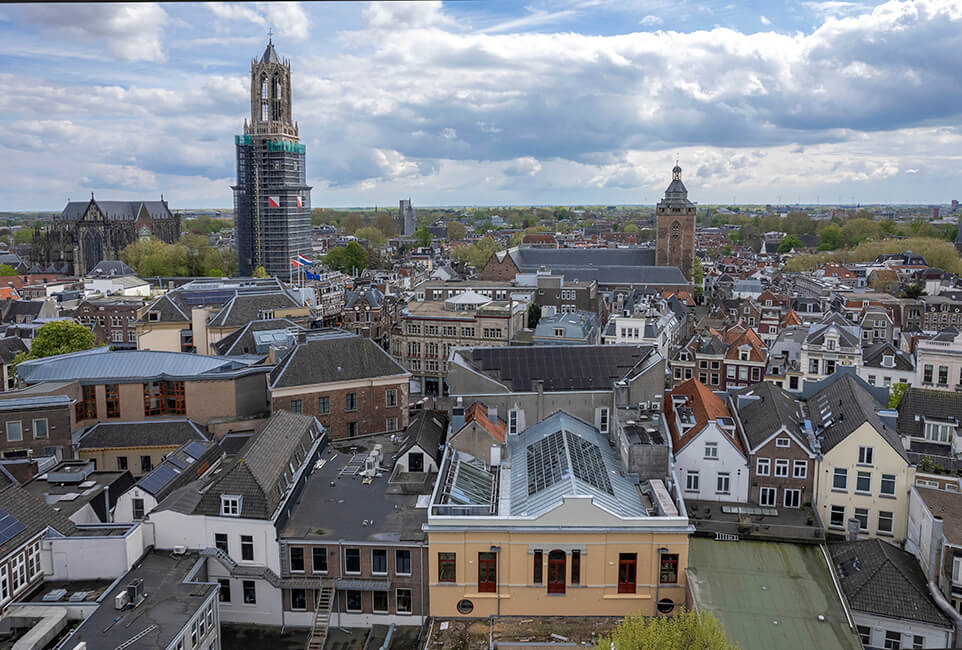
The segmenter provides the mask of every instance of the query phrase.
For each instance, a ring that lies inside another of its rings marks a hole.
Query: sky
[[[703,203],[942,203],[962,196],[962,0],[699,2],[684,0],[464,0],[456,2],[325,3],[41,4],[0,6],[0,210],[61,210],[68,199],[167,199],[173,209],[231,207],[236,176],[233,138],[249,115],[250,60],[263,54],[270,29],[279,54],[292,61],[293,115],[306,148],[313,207],[392,206],[409,196],[415,205],[652,204],[662,196],[677,158],[692,200]]]

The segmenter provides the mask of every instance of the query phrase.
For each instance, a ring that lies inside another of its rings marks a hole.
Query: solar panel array
[[[178,476],[179,472],[173,467],[168,464],[162,464],[140,481],[140,487],[152,494],[156,494]]]
[[[575,477],[614,496],[613,490],[600,449],[597,445],[573,433],[566,431],[566,437],[573,473]]]
[[[207,449],[206,443],[195,441],[190,443],[186,446],[184,451],[190,456],[195,459],[199,458],[204,454]]]
[[[0,509],[0,544],[4,544],[21,532],[26,528],[25,524],[4,510]]]
[[[527,473],[527,489],[529,497],[561,481],[570,476],[569,466],[564,447],[564,441],[561,431],[556,431],[529,446],[526,451]]]
[[[531,390],[533,379],[543,380],[545,390],[551,391],[577,389],[606,389],[611,387],[612,382],[622,378],[628,370],[636,365],[646,350],[642,347],[612,346],[564,346],[566,347],[492,348],[476,349],[472,351],[472,359],[484,372],[497,372],[502,381],[509,383],[514,390],[521,391]]]

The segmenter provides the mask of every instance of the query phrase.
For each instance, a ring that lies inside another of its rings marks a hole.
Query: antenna
[[[272,29],[270,26],[268,32],[269,40],[269,44],[272,44]]]

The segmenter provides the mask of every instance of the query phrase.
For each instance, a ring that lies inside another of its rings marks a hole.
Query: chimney
[[[300,330],[297,334],[297,344],[307,344],[307,330]]]

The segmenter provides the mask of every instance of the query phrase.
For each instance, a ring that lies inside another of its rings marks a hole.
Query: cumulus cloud
[[[663,20],[658,16],[649,14],[645,16],[641,19],[640,24],[646,26],[657,26],[662,24]]]
[[[230,21],[243,21],[273,30],[278,36],[292,38],[298,40],[306,38],[309,32],[310,21],[298,2],[263,2],[251,5],[217,2],[204,4],[218,18]]]
[[[763,15],[760,15],[759,17],[762,24],[766,26],[770,26],[772,24],[770,19]]]
[[[541,163],[536,159],[532,157],[523,157],[514,160],[505,167],[503,173],[507,176],[535,176],[542,168]]]

